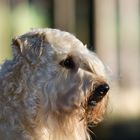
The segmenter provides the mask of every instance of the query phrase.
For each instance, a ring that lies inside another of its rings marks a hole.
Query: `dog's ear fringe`
[[[38,60],[41,56],[43,54],[43,50],[46,45],[44,45],[47,41],[46,36],[43,32],[42,34],[37,33],[31,34],[30,32],[26,34],[25,34],[22,36],[16,37],[12,39],[12,43],[11,45],[13,49],[13,52],[14,56],[21,56],[29,60],[29,62],[33,63],[37,63],[34,61],[37,61],[34,59],[37,59],[38,62]],[[32,62],[33,60],[34,62]]]
[[[21,41],[21,40],[16,37],[17,38],[13,38],[12,41],[12,48],[16,50],[17,52],[17,53],[21,54],[23,50],[23,45]]]
[[[44,33],[40,34],[39,33],[31,34],[30,32],[28,33],[18,37],[13,38],[12,41],[12,48],[17,50],[18,52],[19,54],[19,52],[23,54],[24,52],[24,51],[28,50],[29,51],[31,49],[41,48],[44,47],[44,42],[46,42],[46,35]],[[39,55],[41,52],[40,50]]]

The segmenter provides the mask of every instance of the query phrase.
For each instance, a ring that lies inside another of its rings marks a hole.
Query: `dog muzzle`
[[[105,83],[106,84],[102,84],[98,86],[97,86],[90,96],[88,100],[88,105],[91,106],[95,106],[96,104],[96,103],[100,102],[107,93],[109,90],[109,85]]]

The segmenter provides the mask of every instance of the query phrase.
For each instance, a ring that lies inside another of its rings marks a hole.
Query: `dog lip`
[[[102,100],[103,96],[98,96],[94,93],[92,93],[89,97],[88,101],[88,105],[93,106],[97,105],[95,104]]]
[[[96,101],[91,99],[91,100],[88,101],[88,105],[91,106],[95,106],[97,102]]]

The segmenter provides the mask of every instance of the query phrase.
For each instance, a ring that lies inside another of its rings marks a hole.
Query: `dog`
[[[15,37],[12,41],[13,58],[4,62],[1,67],[0,74],[0,140],[86,140],[90,140],[90,137],[88,129],[88,124],[96,124],[102,120],[107,107],[109,86],[108,81],[108,77],[106,73],[106,68],[99,58],[91,51],[87,49],[86,45],[85,45],[73,35],[67,32],[54,29],[47,28],[45,29],[34,29],[20,36]]]

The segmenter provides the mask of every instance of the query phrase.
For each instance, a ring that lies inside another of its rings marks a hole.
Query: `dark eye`
[[[74,69],[75,68],[75,64],[72,58],[73,57],[68,57],[68,58],[60,62],[60,65],[68,69]]]

